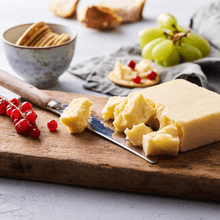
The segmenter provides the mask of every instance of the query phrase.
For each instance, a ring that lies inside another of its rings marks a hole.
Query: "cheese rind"
[[[72,100],[72,101],[64,111],[60,118],[61,122],[68,128],[70,134],[71,133],[79,133],[83,132],[87,125],[87,122],[90,116],[91,112],[90,110],[93,103],[87,98],[83,97],[81,98],[76,98]]]

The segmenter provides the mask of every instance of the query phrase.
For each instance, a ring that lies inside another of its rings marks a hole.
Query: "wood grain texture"
[[[0,116],[0,176],[5,177],[44,181],[83,186],[139,192],[144,193],[165,195],[201,199],[220,200],[220,142],[188,152],[180,154],[176,157],[161,157],[158,164],[151,164],[97,135],[87,130],[80,134],[69,134],[66,127],[61,124],[57,115],[34,106],[34,108],[38,115],[37,123],[41,131],[41,137],[37,140],[17,134],[14,128],[12,121],[7,116]],[[62,102],[64,104],[68,104],[74,97],[88,97],[94,104],[92,107],[93,114],[97,117],[101,118],[101,111],[109,98],[52,91],[44,91],[48,94]],[[56,132],[51,132],[47,129],[46,124],[51,119],[57,120],[59,128]]]

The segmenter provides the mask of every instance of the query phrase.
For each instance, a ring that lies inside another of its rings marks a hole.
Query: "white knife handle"
[[[49,102],[53,100],[50,96],[33,86],[18,78],[2,70],[0,70],[0,86],[1,86],[19,95],[23,98],[41,107],[46,109]]]

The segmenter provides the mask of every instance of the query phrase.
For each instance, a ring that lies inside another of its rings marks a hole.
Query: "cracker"
[[[138,84],[133,82],[134,81],[128,81],[123,79],[119,79],[114,75],[114,71],[110,71],[112,72],[109,72],[108,76],[109,80],[116,84],[120,86],[132,88],[141,88],[148,87],[158,84],[160,80],[160,77],[158,73],[156,77],[154,80],[144,79],[141,80],[141,83]]]
[[[62,38],[63,34],[62,34],[58,36],[57,36],[52,45],[57,45],[57,42]]]
[[[57,45],[59,45],[69,40],[70,40],[70,36],[66,34],[63,34],[62,36],[56,44]]]
[[[50,32],[46,34],[39,39],[40,40],[36,42],[34,46],[34,47],[38,47],[41,43],[46,37],[49,33],[50,35]]]
[[[27,46],[32,42],[34,38],[46,30],[47,30],[50,28],[46,25],[45,25],[39,29],[31,36],[30,36],[29,40],[25,41],[27,42],[23,44],[23,46]]]
[[[34,39],[33,35],[37,33],[36,32],[40,31],[38,30],[40,29],[46,25],[45,22],[41,21],[36,23],[35,23],[30,26],[22,35],[18,40],[17,39],[16,45],[24,45],[28,43],[26,42],[31,42],[30,39],[31,38],[33,37],[32,41]]]
[[[51,46],[54,41],[55,40],[57,36],[59,36],[56,32],[51,39],[44,45],[44,47],[49,46]]]
[[[43,47],[49,40],[53,38],[53,36],[57,33],[51,33],[53,32],[49,33],[48,33],[40,44],[37,46],[42,47]]]
[[[64,36],[65,38],[65,34],[62,34],[58,36],[55,40],[52,45],[58,45],[58,43]]]
[[[34,46],[37,47],[41,46],[44,41],[45,43],[45,39],[47,39],[47,37],[51,35],[53,32],[50,32],[48,33],[41,38]]]
[[[52,30],[48,29],[44,31],[37,36],[35,38],[28,46],[34,46],[42,37],[51,32],[51,31]]]
[[[70,17],[74,15],[76,11],[76,10],[79,0],[53,0],[50,2],[49,9],[50,11],[58,16],[63,17]]]

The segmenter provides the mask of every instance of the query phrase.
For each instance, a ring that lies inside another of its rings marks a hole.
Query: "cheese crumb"
[[[126,136],[126,140],[127,138],[133,145],[142,147],[143,143],[143,135],[145,135],[154,131],[149,127],[147,126],[143,123],[137,125],[136,126],[135,124],[131,130],[130,131],[127,127],[125,131]]]
[[[179,148],[179,138],[177,132],[177,127],[174,125],[170,125],[166,127],[165,127],[162,129],[155,132],[150,133],[143,136],[143,150],[147,156],[166,155],[175,156],[178,154]]]
[[[134,125],[137,125],[141,123],[146,123],[154,113],[154,110],[142,94],[138,94],[133,96],[128,99],[125,99],[125,101],[117,106],[116,107],[114,112],[114,116],[115,120],[114,120],[113,124],[116,128],[118,131],[123,132],[127,128],[131,129]]]
[[[64,111],[60,118],[61,122],[68,128],[70,134],[71,133],[79,133],[83,132],[87,125],[87,122],[90,116],[91,112],[90,110],[93,103],[87,98],[83,97],[81,98],[76,98],[72,100],[72,101]]]
[[[123,102],[123,100],[127,99],[125,97],[121,97],[119,96],[117,97],[113,97],[109,98],[108,102],[107,103],[104,108],[103,107],[102,114],[104,119],[114,119],[114,113],[116,106]]]

